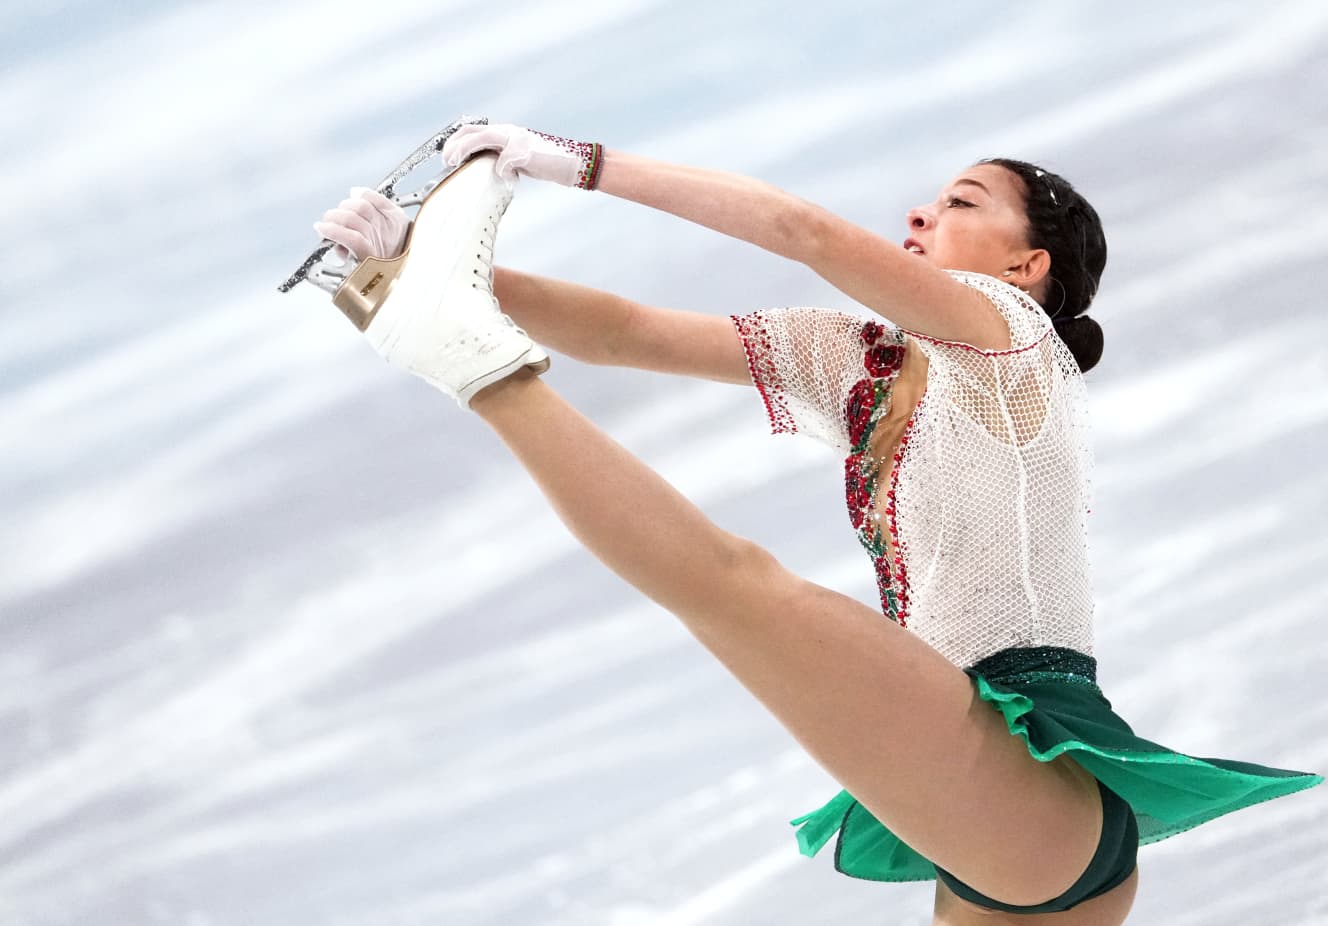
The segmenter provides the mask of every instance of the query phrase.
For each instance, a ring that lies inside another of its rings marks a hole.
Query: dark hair
[[[1107,246],[1100,219],[1093,207],[1062,177],[1026,162],[1003,158],[990,158],[980,162],[1006,168],[1023,182],[1030,247],[1048,250],[1051,264],[1045,310],[1052,320],[1057,333],[1072,353],[1082,371],[1087,371],[1097,364],[1103,352],[1103,332],[1097,322],[1085,314],[1095,295],[1106,262]]]

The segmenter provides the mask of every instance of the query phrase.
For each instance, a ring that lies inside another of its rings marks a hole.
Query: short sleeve
[[[1036,301],[1019,289],[986,274],[965,271],[947,270],[954,279],[980,292],[1007,323],[1010,337],[1010,347],[1005,350],[985,350],[963,342],[940,339],[912,331],[907,332],[925,345],[964,349],[987,355],[995,355],[1022,352],[1042,341],[1052,330],[1051,320]]]
[[[904,357],[905,334],[893,326],[830,310],[798,307],[759,311],[731,317],[742,342],[752,380],[762,397],[773,434],[806,434],[846,454],[853,446],[849,408],[851,396],[876,383],[890,383],[897,375]]]

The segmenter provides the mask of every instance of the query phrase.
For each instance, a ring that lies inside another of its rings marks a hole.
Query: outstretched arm
[[[586,286],[501,268],[495,268],[495,294],[504,310],[536,340],[578,360],[595,364],[621,366],[709,379],[721,382],[750,385],[751,381],[741,343],[729,318],[645,305]]]
[[[963,342],[987,349],[1009,348],[1008,330],[1004,320],[978,292],[894,244],[819,207],[762,182],[728,173],[661,162],[617,151],[605,152],[599,144],[572,141],[511,125],[466,125],[457,130],[442,148],[445,161],[454,167],[479,150],[498,151],[497,170],[505,174],[520,174],[586,189],[596,189],[665,211],[807,265],[841,291],[904,328],[932,337]]]
[[[606,151],[597,187],[604,192],[667,212],[807,265],[839,290],[906,329],[941,339],[961,341],[990,350],[1009,347],[1007,325],[976,291],[887,240],[769,184],[730,173],[665,163],[617,151]]]
[[[535,339],[572,357],[595,364],[624,366],[750,385],[745,352],[729,318],[649,306],[585,286],[531,275],[503,268],[494,268],[494,291],[503,309]],[[372,190],[358,188],[314,225],[320,234],[358,256],[393,257],[403,249],[410,219],[396,203]]]

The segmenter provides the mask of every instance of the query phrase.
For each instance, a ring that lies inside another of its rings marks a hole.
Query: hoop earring
[[[1063,284],[1056,277],[1049,277],[1051,281],[1060,287],[1062,294],[1061,300],[1055,312],[1050,314],[1050,318],[1053,320],[1057,319],[1066,304],[1068,297],[1068,293]]]

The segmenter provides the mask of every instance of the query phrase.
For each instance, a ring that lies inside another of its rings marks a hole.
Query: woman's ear
[[[1049,275],[1051,261],[1049,253],[1046,249],[1034,249],[1025,252],[1023,261],[1009,267],[1001,276],[1002,280],[1027,292],[1033,292]]]

